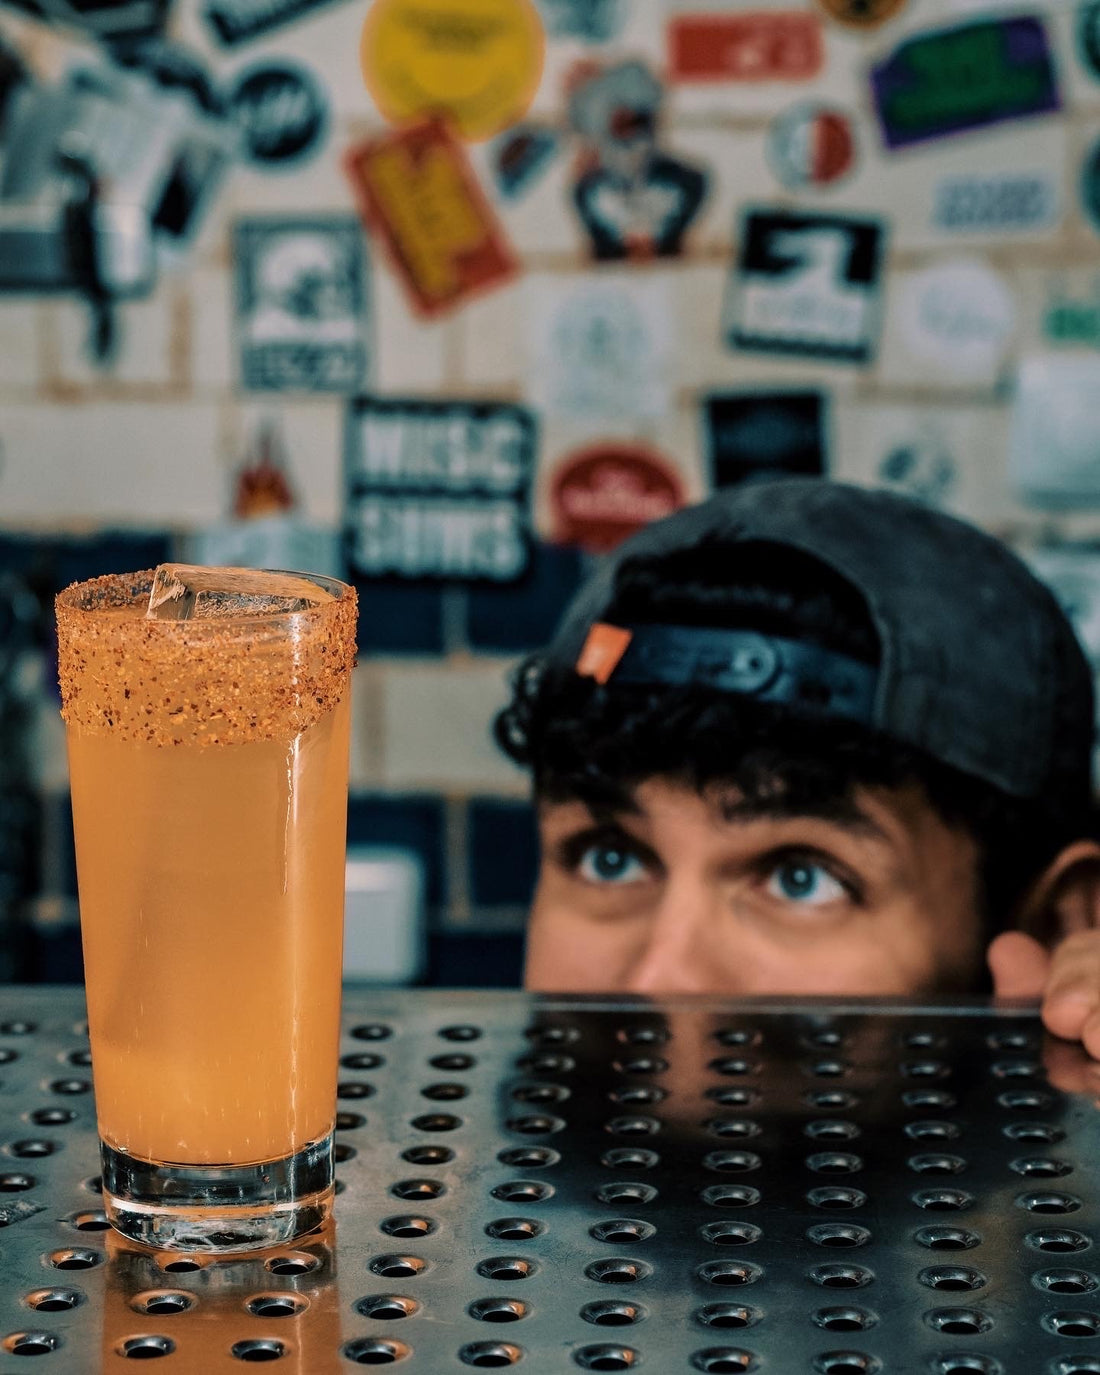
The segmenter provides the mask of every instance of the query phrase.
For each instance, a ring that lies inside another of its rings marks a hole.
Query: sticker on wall
[[[309,71],[301,65],[281,60],[257,64],[238,76],[229,97],[230,113],[242,130],[242,151],[251,162],[264,167],[276,167],[301,161],[317,151],[327,124],[327,104],[321,85]]]
[[[844,111],[817,103],[803,103],[785,112],[772,122],[766,139],[766,154],[773,173],[782,184],[792,190],[832,186],[848,177],[855,165],[856,143],[852,120]]]
[[[1094,229],[1100,232],[1100,139],[1098,139],[1087,154],[1082,169],[1080,181],[1080,191],[1082,204]]]
[[[548,34],[554,38],[573,38],[589,43],[603,43],[617,37],[623,26],[626,6],[630,0],[536,0]]]
[[[882,487],[938,508],[945,507],[957,487],[958,465],[945,436],[934,423],[921,425],[911,436],[899,439],[888,448],[877,465],[876,480]]]
[[[907,0],[817,0],[830,18],[842,24],[857,28],[871,28],[884,23],[898,14]]]
[[[349,402],[345,435],[345,535],[351,571],[363,577],[392,576],[469,581],[510,582],[520,577],[529,564],[531,543],[529,506],[536,433],[533,415],[523,407],[500,403],[366,398]]]
[[[527,312],[531,333],[529,393],[536,405],[553,415],[591,422],[629,421],[633,417],[654,418],[666,413],[670,405],[670,376],[672,371],[674,330],[667,281],[646,279],[609,281],[585,276],[569,279],[532,281]]]
[[[897,149],[935,138],[989,126],[1014,119],[1058,111],[1060,104],[1054,65],[1045,28],[1037,16],[1018,15],[977,21],[946,29],[919,33],[900,44],[886,60],[871,69],[872,94],[887,148]]]
[[[597,260],[674,256],[681,251],[685,234],[698,213],[707,192],[707,175],[700,169],[659,150],[657,139],[663,87],[645,63],[629,61],[596,71],[574,85],[569,100],[569,121],[588,146],[586,165],[574,187],[573,199]]]
[[[522,124],[498,136],[490,150],[490,161],[496,187],[505,200],[518,200],[536,184],[561,148],[562,140],[559,132],[547,126],[532,124]]]
[[[145,40],[162,34],[168,17],[170,0],[69,0],[61,7],[52,0],[8,0],[17,9],[43,23],[57,23],[66,28],[76,28],[108,44]]]
[[[1081,354],[1051,354],[1028,357],[1019,366],[1012,416],[1009,449],[1009,472],[1011,480],[1024,498],[1038,505],[1055,507],[1100,506],[1100,431],[1096,424],[1096,398],[1100,393],[1100,356]]]
[[[953,175],[942,178],[936,183],[932,197],[931,222],[934,228],[950,233],[1014,233],[1048,229],[1057,226],[1063,215],[1060,179],[1048,170],[1037,170],[981,174]]]
[[[385,117],[397,125],[435,116],[445,118],[463,138],[482,141],[522,119],[531,105],[541,77],[544,55],[544,29],[532,0],[374,0],[367,13],[359,51],[365,85]]]
[[[453,308],[468,297],[513,278],[518,266],[497,218],[478,183],[465,150],[441,122],[433,121],[384,135],[350,149],[344,163],[368,227],[380,237],[417,313],[429,317]]]
[[[748,481],[787,475],[823,475],[826,463],[825,396],[817,391],[768,391],[711,395],[703,401],[711,478],[715,487],[729,487]]]
[[[1051,591],[1070,620],[1085,652],[1095,669],[1100,668],[1100,549],[1094,543],[1067,543],[1020,551],[1031,569]]]
[[[1100,348],[1100,275],[1093,279],[1088,294],[1071,294],[1061,280],[1056,280],[1049,286],[1042,318],[1042,332],[1045,339],[1056,345]]]
[[[961,382],[992,383],[997,379],[1015,328],[1015,302],[1007,283],[995,270],[979,259],[961,259],[912,273],[898,282],[896,302],[892,305],[902,343],[911,358]]]
[[[824,67],[825,51],[819,16],[799,9],[786,10],[759,10],[736,14],[718,13],[673,15],[667,27],[669,79],[681,82],[717,82],[806,81],[818,76]]]
[[[552,514],[552,537],[555,542],[577,546],[591,553],[602,553],[612,549],[641,527],[671,513],[685,503],[682,482],[673,464],[649,445],[630,440],[605,440],[586,445],[559,462],[551,478],[549,496]]]
[[[327,6],[333,0],[208,0],[202,11],[205,23],[224,46],[234,46],[281,28]]]
[[[238,221],[232,232],[237,328],[242,386],[254,390],[352,391],[362,385],[367,365],[365,318],[367,305],[363,234],[356,219],[344,216],[258,218]]]
[[[854,363],[866,363],[872,358],[880,320],[880,286],[885,233],[879,220],[781,210],[747,210],[743,221],[738,258],[727,293],[724,317],[725,342],[735,349],[790,354]]]
[[[1082,0],[1077,13],[1076,31],[1078,52],[1082,62],[1091,77],[1100,78],[1100,0]]]

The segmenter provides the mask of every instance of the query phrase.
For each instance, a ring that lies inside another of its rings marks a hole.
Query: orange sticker
[[[527,113],[537,90],[543,67],[545,40],[542,22],[531,0],[372,0],[363,29],[360,54],[364,82],[383,114],[397,124],[442,114],[464,139],[486,139],[517,123]]]
[[[575,666],[578,676],[591,677],[601,684],[606,684],[621,660],[632,638],[632,632],[606,623],[595,623],[590,629]]]
[[[478,183],[464,148],[440,121],[432,120],[361,144],[347,152],[345,166],[369,228],[380,237],[404,283],[414,309],[424,317],[439,314],[469,296],[510,279],[519,268],[495,214]]]

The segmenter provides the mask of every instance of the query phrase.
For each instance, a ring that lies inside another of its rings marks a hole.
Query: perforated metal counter
[[[272,1362],[297,1375],[335,1375],[359,1365],[394,1365],[414,1375],[517,1366],[530,1375],[643,1368],[655,1375],[757,1371],[775,1374],[1079,1375],[1100,1371],[1100,1085],[1080,1051],[1044,1038],[1033,1013],[966,1006],[551,1001],[520,994],[354,993],[346,996],[338,1123],[340,1192],[334,1225],[290,1248],[219,1260],[139,1249],[107,1230],[99,1207],[94,1113],[82,1004],[71,990],[4,989],[0,1003],[0,1371],[122,1372],[131,1359],[163,1359],[165,1371],[228,1375],[246,1362]]]

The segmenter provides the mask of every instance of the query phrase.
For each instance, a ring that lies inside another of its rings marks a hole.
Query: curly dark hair
[[[582,800],[599,816],[630,809],[633,792],[646,778],[664,777],[708,796],[750,800],[757,808],[783,816],[809,811],[842,819],[852,814],[856,789],[918,786],[946,825],[967,831],[979,848],[978,899],[987,938],[1009,925],[1030,884],[1069,841],[1097,831],[1087,799],[1017,799],[918,750],[857,724],[694,685],[598,684],[542,652],[530,656],[515,673],[512,700],[494,720],[495,739],[511,758],[532,771],[536,797],[553,801]],[[880,655],[879,636],[860,593],[815,558],[783,546],[709,541],[689,549],[625,560],[617,577],[614,600],[601,618],[613,623],[742,628],[801,640],[876,665]]]

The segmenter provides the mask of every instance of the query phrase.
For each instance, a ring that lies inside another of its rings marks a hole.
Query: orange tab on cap
[[[633,636],[633,632],[605,623],[595,623],[590,629],[575,666],[577,675],[591,677],[601,684],[606,684],[621,660]]]

